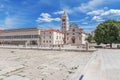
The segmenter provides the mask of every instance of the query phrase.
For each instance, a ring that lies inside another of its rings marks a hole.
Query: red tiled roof
[[[0,30],[0,32],[3,32],[3,30]]]
[[[83,28],[80,28],[80,30],[83,30]]]
[[[50,28],[51,29],[43,30],[41,31],[43,32],[54,32],[63,33],[59,30],[58,30]]]

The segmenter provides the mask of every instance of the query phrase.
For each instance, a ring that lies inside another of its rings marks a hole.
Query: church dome
[[[74,28],[72,27],[77,28],[78,28],[78,25],[74,23],[73,22],[70,26],[70,28]]]

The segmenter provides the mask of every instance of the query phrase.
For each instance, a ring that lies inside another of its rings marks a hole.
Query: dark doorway
[[[33,45],[37,45],[37,41],[31,41],[30,44]]]
[[[72,40],[71,38],[73,45],[75,42],[75,37],[73,35]]]

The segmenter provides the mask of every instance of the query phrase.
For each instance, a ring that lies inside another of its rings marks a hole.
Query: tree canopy
[[[112,43],[119,43],[120,41],[120,21],[112,20],[109,20],[105,21],[101,23],[98,25],[96,31],[95,29],[95,34],[94,38],[97,44],[102,44],[100,43],[107,44],[111,44],[111,48],[112,47]]]
[[[90,43],[94,42],[94,38],[93,35],[90,34],[87,38],[86,40]]]

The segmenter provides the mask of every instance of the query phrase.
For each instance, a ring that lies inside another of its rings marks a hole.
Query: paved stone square
[[[15,49],[0,49],[0,80],[70,80],[71,77],[74,76],[74,75],[78,69],[81,71],[83,70],[87,63],[90,59],[92,55],[92,53],[86,52],[75,52],[57,51],[49,51],[33,50]]]
[[[83,74],[84,74],[84,76],[83,80],[120,80],[120,50],[112,49],[102,49],[104,50],[100,50],[95,53],[93,54],[95,54],[90,61],[86,67]]]

